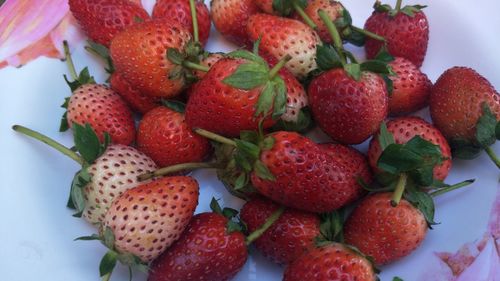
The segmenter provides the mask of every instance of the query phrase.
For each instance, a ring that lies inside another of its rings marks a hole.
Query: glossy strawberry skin
[[[426,54],[429,38],[429,26],[427,18],[423,12],[416,12],[413,18],[399,11],[396,16],[392,17],[387,13],[377,12],[375,11],[367,20],[364,27],[367,30],[384,37],[387,43],[388,50],[393,56],[402,57],[408,59],[418,67],[421,67]],[[375,57],[384,43],[374,39],[366,38],[365,50],[367,58],[371,59]]]
[[[187,124],[192,128],[201,128],[221,135],[234,137],[239,135],[241,130],[257,130],[259,119],[254,117],[255,113],[255,108],[263,87],[257,87],[251,90],[241,90],[225,84],[223,80],[233,74],[240,65],[248,61],[241,59],[221,59],[213,66],[203,79],[193,86],[186,108],[185,116]],[[264,123],[264,128],[269,128],[275,123],[269,116]]]
[[[188,281],[192,280],[221,281],[231,280],[239,271],[245,263],[248,255],[244,235],[238,231],[229,233],[226,226],[228,221],[224,216],[213,213],[202,213],[194,216],[181,238],[158,258],[151,265],[148,281],[176,281],[181,280]]]
[[[357,247],[360,251],[369,256],[373,257],[376,264],[381,265],[393,262],[409,254],[413,251],[421,244],[425,237],[427,230],[427,224],[422,213],[406,200],[401,200],[397,207],[392,207],[390,202],[392,197],[392,193],[376,193],[365,198],[361,202],[351,214],[344,226],[344,235],[346,243]]]
[[[316,46],[321,42],[319,36],[310,27],[299,21],[292,19],[265,14],[256,14],[251,16],[248,22],[247,27],[248,36],[254,42],[261,38],[261,42],[259,46],[261,51],[269,54],[280,60],[289,54],[293,58],[285,65],[288,70],[297,77],[304,78],[308,73],[316,68]]]
[[[359,170],[354,173],[350,166],[346,166],[343,160],[336,159],[335,152],[329,151],[329,148],[315,144],[312,140],[293,132],[278,132],[271,135],[276,140],[272,148],[261,153],[260,159],[274,176],[275,180],[265,180],[259,177],[255,173],[251,173],[251,181],[253,185],[260,193],[274,201],[289,207],[311,212],[322,213],[338,209],[358,199],[363,193],[363,188],[353,179],[360,177],[369,182],[371,178],[364,173],[364,168]]]
[[[314,239],[320,235],[320,221],[317,214],[310,213],[289,208],[287,208],[276,222],[252,244],[267,258],[276,263],[281,264],[287,264],[292,262],[308,250],[316,246]],[[247,228],[250,233],[259,228],[280,206],[268,199],[257,197],[247,202],[242,208],[240,214],[241,220],[246,224]]]
[[[429,96],[432,88],[432,83],[427,76],[422,72],[410,61],[401,57],[397,57],[395,60],[389,63],[396,76],[388,76],[393,82],[393,89],[389,99],[389,111],[391,115],[399,115],[411,113],[425,107],[428,103]]]
[[[174,48],[182,52],[188,42],[191,38],[190,32],[178,23],[173,21],[167,22],[163,19],[137,24],[126,29],[115,36],[111,44],[110,52],[116,71],[120,73],[125,79],[129,81],[130,85],[142,93],[155,97],[170,98],[178,95],[185,86],[185,82],[183,78],[173,79],[169,79],[169,75],[175,66],[166,56],[168,48]]]
[[[110,84],[111,88],[119,94],[125,100],[132,110],[144,114],[156,107],[159,106],[160,99],[155,97],[144,94],[133,87],[130,84],[123,76],[116,72],[114,72],[110,78]]]
[[[314,118],[322,130],[334,140],[346,144],[358,144],[366,140],[379,129],[380,125],[388,113],[388,94],[384,80],[378,75],[368,72],[363,72],[359,81],[357,81],[347,75],[343,69],[334,69],[323,73],[312,81],[308,88],[309,100]]]
[[[482,104],[486,103],[497,119],[500,119],[500,97],[498,93],[488,81],[474,70],[466,67],[454,67],[444,72],[438,79],[432,89],[429,102],[431,116],[435,126],[438,128],[447,139],[456,139],[460,138],[471,141],[475,139],[475,129],[478,119],[483,113]]]
[[[239,46],[251,46],[251,41],[248,37],[246,30],[247,23],[250,16],[259,12],[259,9],[253,0],[214,0],[210,2],[211,4],[211,17],[216,29],[221,33],[223,37],[231,42],[236,44]]]
[[[175,241],[179,238],[191,219],[198,203],[199,187],[195,179],[188,177],[179,176],[175,177],[166,177],[135,187],[124,192],[118,199],[114,200],[104,219],[103,226],[111,229],[115,237],[115,248],[121,253],[130,253],[135,255],[145,262],[150,262],[156,258]]]
[[[387,122],[387,126],[388,132],[392,134],[396,143],[401,144],[407,143],[410,140],[417,135],[428,141],[439,146],[443,157],[449,159],[444,161],[441,165],[435,167],[433,173],[435,179],[443,181],[447,176],[452,165],[451,156],[452,158],[451,151],[449,144],[439,130],[419,117],[400,117]],[[370,165],[374,171],[378,171],[377,162],[382,153],[378,139],[378,134],[371,140],[368,152],[368,157]]]
[[[158,0],[154,6],[152,15],[153,19],[162,18],[179,22],[183,26],[194,36],[193,31],[193,26],[190,7],[189,0]],[[206,45],[209,37],[211,24],[209,12],[207,7],[203,1],[199,1],[195,1],[196,7],[198,26],[199,34],[199,38],[202,45]]]
[[[186,124],[183,114],[163,106],[159,106],[146,114],[139,124],[137,135],[137,143],[138,149],[150,157],[161,167],[171,166],[171,165],[190,162],[202,162],[210,151],[210,145],[208,140],[193,132],[190,127]]]
[[[303,255],[298,259],[287,267],[285,271],[283,281],[302,281],[306,280],[325,281],[339,280],[346,281],[373,281],[378,280],[373,268],[371,264],[368,260],[352,250],[341,244],[336,243],[332,243],[321,247],[316,248]]]
[[[137,4],[127,0],[69,0],[69,4],[71,12],[87,35],[94,41],[107,47],[109,47],[111,41],[115,35],[125,28],[135,24],[138,19],[144,21],[149,19],[149,16],[143,8]]]
[[[93,84],[85,84],[76,89],[71,96],[68,103],[67,118],[70,128],[74,122],[81,125],[90,124],[95,131],[101,142],[104,140],[104,131],[110,135],[112,143],[127,145],[133,142],[135,138],[135,125],[132,116],[132,112],[120,96],[115,92],[103,85]]]

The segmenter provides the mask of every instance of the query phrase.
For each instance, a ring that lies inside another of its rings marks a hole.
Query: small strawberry
[[[115,35],[125,28],[139,22],[149,19],[147,12],[139,5],[128,0],[69,0],[69,6],[73,15],[77,20],[84,31],[92,40],[107,47],[109,47],[111,41]]]
[[[451,159],[451,151],[447,141],[441,133],[433,126],[422,119],[417,117],[400,117],[387,122],[387,131],[393,136],[395,144],[404,144],[406,143],[416,136],[420,136],[421,138],[430,142],[433,144],[438,146],[442,156],[446,159],[440,164],[434,167],[433,172],[433,177],[438,180],[443,181],[447,176],[452,164]],[[374,171],[380,171],[377,167],[377,163],[382,153],[382,150],[379,141],[379,133],[371,140],[368,152],[368,158],[370,165]]]
[[[500,161],[490,146],[498,139],[500,139],[500,125],[498,125],[500,118],[500,97],[498,93],[490,83],[482,76],[472,69],[463,67],[453,67],[442,74],[436,82],[432,90],[429,103],[432,120],[436,126],[450,142],[454,155],[460,158],[470,159],[476,157],[483,148],[500,169]]]
[[[362,200],[347,220],[344,229],[344,236],[347,243],[357,247],[360,251],[373,258],[377,265],[381,265],[389,263],[408,255],[416,249],[421,244],[425,237],[427,232],[427,224],[424,215],[410,203],[406,200],[402,199],[396,207],[391,205],[392,193],[377,193]]]
[[[140,113],[144,114],[151,110],[159,105],[160,100],[159,98],[150,96],[143,93],[134,88],[120,73],[114,72],[110,78],[110,84],[111,88],[115,91],[127,102],[131,109]]]
[[[426,7],[418,5],[401,7],[402,0],[398,0],[395,9],[388,5],[382,5],[378,0],[374,6],[374,11],[370,17],[366,21],[364,28],[369,31],[385,38],[385,43],[381,41],[367,38],[365,48],[366,54],[369,59],[374,58],[385,44],[390,54],[408,59],[418,67],[421,67],[427,51],[429,36],[429,26],[427,18],[422,9]]]
[[[303,255],[288,266],[285,270],[283,281],[294,281],[313,280],[320,281],[343,280],[372,281],[378,280],[375,269],[368,259],[356,251],[345,245],[337,243],[329,243],[314,249]]]
[[[224,38],[240,46],[251,45],[251,42],[248,36],[245,28],[250,16],[259,12],[259,9],[253,0],[212,0],[210,3],[211,7],[210,12],[212,20],[216,28]]]
[[[271,55],[280,60],[289,54],[293,58],[286,64],[286,68],[297,77],[302,78],[306,77],[308,73],[316,68],[316,46],[321,42],[319,37],[314,30],[305,24],[296,20],[265,14],[257,14],[250,17],[247,26],[247,31],[250,38],[255,43],[260,37],[260,50]]]
[[[153,19],[160,19],[162,18],[178,22],[188,30],[194,37],[193,23],[191,13],[189,0],[160,0],[155,3],[152,14]],[[195,4],[197,17],[197,23],[199,30],[200,42],[202,45],[206,45],[210,32],[211,23],[208,9],[203,1],[195,0]]]
[[[137,142],[138,149],[153,159],[159,166],[163,167],[188,162],[199,162],[204,160],[210,151],[210,144],[206,139],[191,131],[184,119],[183,108],[178,108],[179,111],[164,106],[160,106],[146,113],[138,125]],[[177,105],[180,103],[170,102],[170,104]]]

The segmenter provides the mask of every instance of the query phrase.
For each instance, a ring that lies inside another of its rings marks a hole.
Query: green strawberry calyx
[[[196,74],[195,76],[194,71],[200,71],[207,72],[209,71],[209,67],[200,64],[201,59],[209,54],[204,51],[200,43],[195,41],[191,40],[182,51],[178,49],[174,48],[168,48],[166,54],[167,59],[176,66],[168,73],[168,78],[171,80],[177,80],[182,79],[189,84],[195,83],[198,80]]]
[[[402,0],[398,0],[394,9],[389,5],[387,4],[383,4],[378,0],[377,0],[374,5],[373,7],[377,12],[388,13],[390,17],[395,17],[398,13],[402,13],[410,17],[414,17],[416,13],[421,12],[421,10],[427,7],[428,6],[422,5],[409,5],[402,7]]]
[[[317,29],[317,26],[312,20],[305,12],[304,10],[307,6],[307,0],[273,0],[272,5],[274,11],[278,13],[278,15],[283,17],[290,16],[294,10],[301,18],[302,18],[307,25],[313,29]]]

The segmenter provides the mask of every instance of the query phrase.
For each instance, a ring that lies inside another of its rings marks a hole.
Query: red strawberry
[[[365,71],[361,73],[359,81],[357,81],[353,78],[343,69],[332,69],[320,75],[312,81],[308,88],[309,100],[314,118],[322,130],[330,136],[333,140],[347,144],[357,144],[364,141],[377,131],[380,125],[387,115],[388,109],[388,95],[385,82],[379,75]]]
[[[320,235],[320,218],[315,214],[293,209],[286,209],[277,221],[263,234],[254,243],[256,248],[265,256],[276,263],[285,264],[292,262],[305,252],[315,246],[314,239]],[[257,197],[247,202],[241,209],[240,217],[247,227],[250,232],[252,232],[259,228],[280,206],[267,199]]]
[[[133,25],[139,21],[143,21],[149,19],[147,12],[139,5],[128,0],[69,0],[69,4],[71,12],[87,35],[94,41],[109,48],[110,43],[114,36],[126,27]]]
[[[463,139],[475,142],[476,125],[480,117],[483,113],[483,103],[487,104],[498,121],[500,118],[500,98],[499,94],[485,78],[472,69],[464,67],[454,67],[444,72],[435,83],[430,98],[430,110],[432,119],[435,125],[443,134],[447,139]]]
[[[429,26],[426,15],[420,10],[426,6],[406,6],[401,9],[401,0],[398,0],[398,5],[394,10],[388,5],[383,5],[378,2],[375,5],[375,10],[366,22],[364,28],[369,31],[385,38],[386,45],[390,54],[408,59],[418,67],[421,67],[427,51],[429,36]],[[379,53],[380,49],[384,46],[384,42],[378,40],[367,38],[365,48],[366,54],[369,59],[373,58]]]
[[[228,222],[227,218],[219,214],[213,213],[202,213],[194,216],[186,230],[175,244],[154,261],[151,266],[148,281],[172,281],[182,280],[187,281],[192,280],[223,281],[232,279],[245,263],[248,255],[245,240],[245,236],[239,231],[229,231],[227,226]]]
[[[160,100],[159,98],[150,96],[143,93],[132,87],[130,84],[123,76],[116,72],[114,72],[110,78],[110,84],[111,88],[119,94],[128,104],[133,110],[144,114],[151,110],[159,105]]]
[[[154,160],[158,165],[162,167],[189,162],[200,162],[206,157],[210,150],[210,145],[208,140],[192,132],[184,120],[184,114],[173,110],[163,106],[160,106],[147,113],[139,123],[137,138],[137,144],[139,149]]]
[[[153,9],[152,17],[155,19],[160,18],[168,19],[170,21],[174,21],[178,22],[188,30],[193,36],[193,26],[190,7],[189,0],[158,0]],[[203,1],[196,1],[196,9],[198,26],[199,30],[200,42],[204,45],[207,43],[210,31],[211,24],[209,12],[207,7]]]
[[[250,38],[254,42],[261,37],[260,50],[269,54],[280,60],[289,54],[293,58],[286,64],[286,68],[297,77],[304,78],[308,73],[316,68],[316,47],[321,41],[315,31],[308,26],[301,22],[296,20],[265,14],[257,14],[250,17],[247,26],[247,31]]]
[[[393,89],[389,99],[389,111],[391,115],[398,115],[411,113],[420,109],[421,109],[427,105],[432,86],[432,83],[427,76],[427,75],[422,72],[410,61],[401,57],[397,57],[395,60],[389,63],[396,75],[397,76],[389,76],[393,83]]]
[[[211,17],[216,29],[228,40],[240,46],[249,45],[252,43],[249,39],[245,28],[250,16],[259,12],[259,9],[253,0],[211,0]]]
[[[174,242],[178,239],[188,224],[194,212],[198,202],[198,183],[192,178],[179,176],[177,177],[167,177],[150,182],[125,191],[121,196],[114,201],[105,216],[103,223],[103,229],[110,229],[114,236],[114,249],[119,254],[132,254],[138,257],[143,262],[149,262],[157,257]]]
[[[427,223],[422,213],[406,200],[401,200],[399,204],[394,208],[391,204],[392,193],[377,193],[365,198],[356,208],[347,220],[344,227],[344,234],[346,243],[353,245],[366,255],[373,257],[376,264],[380,265],[389,263],[399,259],[409,254],[417,248],[424,239],[427,231]]]
[[[85,208],[83,211],[82,216],[91,223],[95,224],[103,221],[105,214],[111,205],[114,199],[119,197],[122,193],[138,184],[137,176],[144,173],[153,171],[158,168],[155,163],[146,155],[132,147],[120,145],[111,145],[106,150],[93,164],[88,167],[88,172],[91,177],[91,181],[84,187],[83,192],[85,203]]]
[[[440,131],[433,126],[422,119],[417,117],[400,117],[387,122],[387,131],[393,135],[395,143],[400,144],[406,143],[414,137],[419,136],[432,143],[439,146],[442,156],[449,159],[443,161],[443,163],[434,167],[433,174],[435,179],[443,181],[447,176],[452,164],[451,159],[451,151],[448,143]],[[368,159],[371,166],[374,171],[378,171],[377,163],[382,153],[379,141],[378,134],[371,140],[368,152]]]
[[[283,281],[302,281],[306,280],[325,281],[337,280],[362,281],[373,281],[378,280],[374,268],[368,259],[347,246],[336,243],[331,243],[314,249],[303,255],[287,267],[285,271]]]
[[[332,22],[334,22],[342,17],[345,9],[341,2],[334,0],[309,0],[306,7],[304,9],[305,14],[312,20],[317,27],[316,30],[322,41],[328,43],[332,43],[331,37],[325,25],[321,19],[318,14],[319,10],[325,11],[328,15]],[[304,20],[296,14],[295,19]]]
[[[91,84],[86,84],[77,88],[69,99],[67,107],[67,121],[70,128],[74,122],[81,125],[88,124],[95,130],[101,142],[104,140],[104,133],[108,132],[113,143],[128,145],[135,139],[135,126],[131,111],[123,100],[117,93],[103,85]]]
[[[167,58],[167,49],[171,48],[176,49],[182,53],[191,37],[190,32],[178,23],[174,22],[165,23],[165,20],[154,20],[148,22],[137,24],[126,29],[115,36],[111,44],[110,52],[116,71],[129,81],[130,85],[139,91],[150,96],[168,98],[178,95],[185,86],[186,82],[182,74],[175,78],[169,79],[169,77],[178,66]]]

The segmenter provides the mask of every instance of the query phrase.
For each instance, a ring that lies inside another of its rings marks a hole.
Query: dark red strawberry
[[[146,113],[139,124],[137,135],[137,145],[140,150],[153,159],[158,166],[162,167],[189,162],[199,162],[204,160],[210,151],[210,145],[208,140],[191,131],[184,119],[184,114],[173,110],[164,106],[160,106]]]
[[[128,104],[133,110],[144,114],[156,107],[159,106],[160,100],[159,98],[150,96],[142,93],[130,85],[130,84],[123,76],[116,72],[114,72],[110,78],[110,84],[111,88],[119,94]]]
[[[193,34],[193,24],[192,20],[189,0],[158,0],[154,6],[152,16],[154,19],[158,18],[162,18],[178,22]],[[197,17],[197,22],[199,30],[200,42],[204,45],[207,43],[210,32],[211,23],[208,9],[204,2],[199,0],[195,0]]]
[[[366,22],[364,28],[369,31],[385,38],[385,44],[389,53],[397,57],[402,57],[408,59],[418,67],[421,67],[427,51],[429,36],[429,26],[427,18],[421,9],[426,7],[418,5],[401,7],[401,0],[398,0],[395,10],[388,5],[383,5],[377,1],[374,7],[375,10]],[[369,59],[374,58],[379,52],[384,45],[382,41],[367,38],[365,48],[366,54]]]
[[[147,12],[139,5],[128,0],[69,0],[69,4],[71,12],[87,35],[94,41],[107,47],[109,46],[114,36],[122,30],[127,27],[149,19]]]
[[[250,16],[259,12],[259,9],[253,0],[214,0],[210,2],[211,7],[210,11],[212,19],[216,29],[221,33],[224,38],[240,46],[251,45],[251,41],[248,37],[246,27],[248,20]]]

